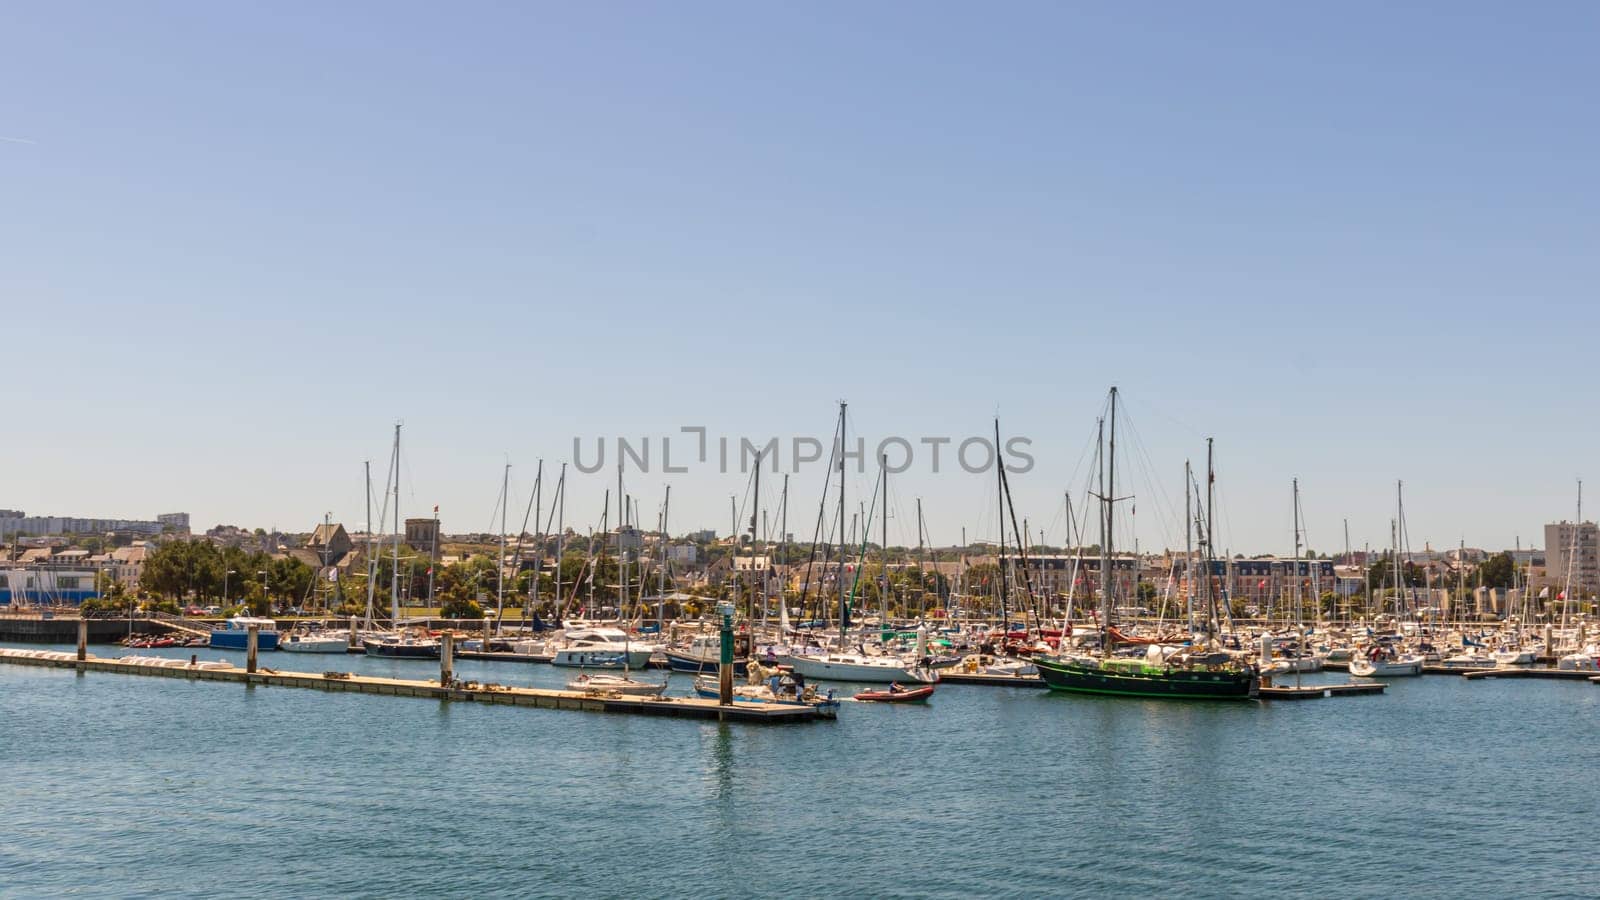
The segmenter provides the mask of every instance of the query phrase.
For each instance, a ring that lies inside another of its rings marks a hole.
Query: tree
[[[441,607],[440,613],[441,617],[451,619],[483,619],[485,614],[483,608],[474,600],[468,599],[452,598],[444,603]]]
[[[1489,558],[1479,566],[1479,576],[1484,586],[1490,588],[1510,589],[1515,586],[1516,574],[1516,565],[1510,553],[1504,552]]]

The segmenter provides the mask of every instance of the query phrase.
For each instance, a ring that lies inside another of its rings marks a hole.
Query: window
[[[57,589],[62,590],[78,590],[80,586],[80,578],[76,576],[63,576],[57,578]]]

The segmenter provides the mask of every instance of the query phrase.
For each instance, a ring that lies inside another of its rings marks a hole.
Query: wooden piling
[[[347,652],[356,652],[358,644],[357,617],[351,616],[349,624]]]
[[[259,625],[253,623],[248,625],[247,634],[247,673],[252,674],[257,673],[259,633]]]
[[[453,680],[454,635],[452,631],[446,630],[441,635],[440,674],[440,684],[444,687],[449,687]]]
[[[76,657],[77,661],[82,662],[86,660],[87,656],[88,624],[87,620],[80,617],[77,628],[77,636]]]

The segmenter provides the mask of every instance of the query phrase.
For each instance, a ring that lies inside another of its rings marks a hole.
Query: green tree
[[[1491,557],[1479,566],[1479,576],[1482,582],[1483,586],[1491,588],[1510,589],[1515,585],[1516,577],[1516,565],[1510,553],[1504,552]]]

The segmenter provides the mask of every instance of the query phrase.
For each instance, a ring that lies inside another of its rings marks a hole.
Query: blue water
[[[1437,676],[1395,681],[1387,695],[1273,704],[1202,704],[1054,695],[1044,691],[943,685],[927,706],[845,705],[838,722],[786,727],[743,726],[0,666],[0,896],[398,897],[1012,897],[1177,894],[1186,897],[1593,897],[1600,893],[1590,848],[1600,800],[1600,688],[1585,682],[1483,681]],[[263,664],[316,671],[332,668],[423,678],[437,670],[433,662],[273,654]],[[508,683],[558,685],[574,673],[545,666],[462,661],[460,674]],[[240,656],[207,649],[201,659]]]

